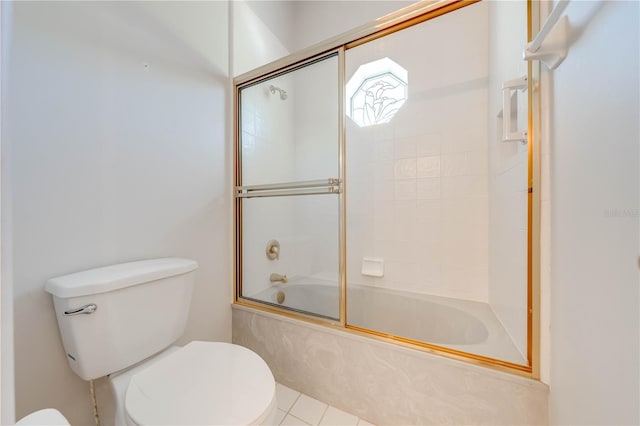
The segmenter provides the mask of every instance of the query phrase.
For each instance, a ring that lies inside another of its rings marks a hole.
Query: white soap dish
[[[362,265],[361,274],[367,276],[380,277],[384,277],[384,259],[376,258],[362,258]]]

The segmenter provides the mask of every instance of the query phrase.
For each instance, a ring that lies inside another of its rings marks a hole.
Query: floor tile
[[[312,425],[318,425],[322,417],[328,406],[328,405],[310,397],[302,393],[290,411],[290,414],[295,416]]]
[[[336,408],[332,406],[329,406],[321,420],[320,425],[335,426],[354,426],[358,424],[359,418],[356,416],[343,411]]]
[[[288,413],[282,410],[278,409],[277,410],[275,421],[275,424],[278,425],[283,421],[287,414]]]
[[[279,383],[276,383],[276,391],[277,405],[279,409],[288,412],[291,408],[298,397],[299,397],[300,393]]]
[[[309,424],[301,420],[290,414],[288,414],[280,424],[282,425],[291,426],[309,426]]]

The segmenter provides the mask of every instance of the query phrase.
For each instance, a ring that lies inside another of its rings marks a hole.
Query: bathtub
[[[347,301],[347,324],[409,339],[522,364],[526,360],[519,352],[508,334],[487,303],[471,301],[352,284],[348,286]],[[336,285],[324,280],[307,278],[294,278],[287,284],[277,284],[250,297],[250,299],[276,306],[285,307],[299,312],[315,314],[327,318],[337,320],[339,316],[339,290]]]

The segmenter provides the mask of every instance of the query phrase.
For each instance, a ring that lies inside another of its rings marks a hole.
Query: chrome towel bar
[[[251,185],[237,186],[235,196],[237,198],[267,197],[278,196],[304,195],[327,194],[338,194],[342,192],[342,180],[335,178],[330,178],[326,179],[291,182],[257,185]]]

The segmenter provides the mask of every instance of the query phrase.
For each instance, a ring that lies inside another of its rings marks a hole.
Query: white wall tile
[[[443,282],[442,266],[448,257],[455,259],[446,265],[460,261],[459,251],[443,250],[442,239],[453,239],[457,244],[470,247],[464,251],[465,261],[472,264],[456,279],[455,297],[479,298],[478,294],[487,294],[487,276],[473,277],[473,274],[488,274],[488,267],[480,267],[479,262],[489,260],[478,253],[480,247],[487,249],[487,202],[469,204],[469,198],[486,198],[488,193],[487,120],[488,87],[486,58],[478,58],[477,52],[487,52],[486,27],[487,9],[480,5],[476,10],[466,9],[467,18],[448,18],[476,20],[468,31],[479,36],[466,38],[464,47],[458,46],[462,39],[457,37],[429,46],[422,55],[416,55],[403,37],[424,37],[423,31],[438,34],[444,27],[416,27],[405,34],[398,33],[382,41],[350,50],[347,56],[347,76],[354,72],[358,65],[375,59],[383,49],[394,49],[394,59],[408,69],[410,76],[409,99],[390,123],[366,128],[347,126],[347,141],[359,147],[370,145],[369,149],[379,161],[373,164],[362,162],[352,155],[347,155],[347,170],[359,177],[374,175],[373,183],[358,179],[358,185],[374,187],[375,207],[355,207],[355,203],[362,204],[361,197],[348,195],[347,215],[352,208],[360,214],[358,227],[348,232],[348,257],[362,258],[364,254],[357,250],[364,250],[386,259],[388,267],[384,277],[375,280],[375,285],[397,289],[401,288],[423,293],[441,287],[437,293],[442,294],[452,286]],[[455,201],[455,208],[451,203],[444,214],[440,202],[444,198]],[[462,54],[472,44],[477,54],[467,57]],[[374,217],[373,222],[362,223],[366,211]],[[460,228],[468,232],[453,232],[456,221],[461,222]],[[431,66],[434,62],[453,65],[453,60],[458,61],[455,66]],[[484,233],[475,230],[466,223],[484,227]],[[388,164],[390,156],[394,159],[391,178]],[[355,241],[370,241],[372,235],[374,243],[363,246]],[[349,268],[349,281],[359,269]],[[374,171],[381,163],[386,165],[383,172]],[[364,283],[361,276],[352,278]],[[475,291],[474,285],[484,289]],[[444,224],[445,214],[450,217]],[[482,224],[477,217],[485,218]]]
[[[470,174],[470,170],[468,154],[466,151],[462,153],[448,154],[443,154],[441,157],[441,176],[455,176],[466,175]]]
[[[415,159],[417,150],[417,146],[416,139],[413,137],[401,139],[397,138],[393,141],[394,147],[394,158],[399,159],[407,158],[411,158]]]
[[[397,179],[394,183],[394,200],[416,200],[416,179]]]
[[[429,157],[418,157],[416,161],[417,174],[416,174],[418,178],[425,178],[440,177],[440,156],[431,156]]]
[[[408,158],[396,160],[394,162],[394,177],[397,179],[401,179],[416,178],[416,157],[412,158]]]
[[[416,144],[416,155],[419,157],[432,156],[436,156],[440,155],[441,151],[441,137],[439,134],[427,133],[418,136]]]
[[[440,178],[421,178],[416,180],[416,195],[418,200],[438,200],[441,196],[441,182]]]

